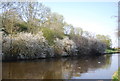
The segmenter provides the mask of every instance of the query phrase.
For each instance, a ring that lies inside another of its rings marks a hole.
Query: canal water
[[[2,78],[5,79],[111,79],[113,74],[118,68],[118,56],[120,59],[120,55],[118,54],[114,54],[110,55],[104,55],[96,57],[74,57],[60,58],[42,59],[29,61],[25,61],[9,62],[3,62],[2,65]]]

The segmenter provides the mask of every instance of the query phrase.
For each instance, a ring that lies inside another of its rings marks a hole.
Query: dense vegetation
[[[64,21],[64,17],[61,15],[60,14],[51,12],[50,8],[49,8],[42,4],[38,2],[5,2],[4,4],[4,2],[0,4],[1,9],[0,19],[2,23],[1,25],[1,29],[4,33],[3,34],[3,58],[6,59],[33,59],[37,58],[56,57],[62,56],[85,55],[93,55],[100,54],[104,53],[104,52],[106,48],[110,48],[111,44],[111,38],[110,40],[109,36],[99,35],[94,35],[91,33],[87,31],[82,30],[80,27],[73,27],[72,25],[68,24]]]

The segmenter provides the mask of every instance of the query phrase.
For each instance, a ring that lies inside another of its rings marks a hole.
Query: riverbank
[[[27,61],[28,59],[28,61],[32,60],[43,59],[50,59],[61,58],[74,57],[84,57],[82,58],[87,57],[91,57],[89,58],[99,56],[107,54],[113,54],[120,53],[120,52],[119,52],[115,50],[116,51],[112,50],[111,50],[105,53],[98,53],[100,52],[93,53],[93,51],[91,55],[91,53],[86,54],[82,53],[84,54],[79,53],[81,54],[77,54],[79,51],[74,52],[76,54],[72,54],[73,52],[71,52],[71,54],[69,52],[65,52],[65,53],[60,55],[56,54],[54,54],[54,49],[52,49],[53,55],[51,56],[52,55],[46,56],[42,56],[31,58],[25,58],[25,56],[21,58],[17,58],[17,55],[16,57],[14,56],[7,56],[5,57],[3,53],[3,59],[1,59],[5,62],[10,61]],[[26,57],[28,57],[27,55]],[[50,48],[49,47],[49,49],[50,49]],[[44,52],[44,51],[43,50],[43,52]],[[9,54],[8,53],[8,55],[9,55]],[[7,58],[6,59],[6,57],[7,57]]]
[[[118,70],[118,71],[114,73],[112,78],[113,80],[114,81],[120,81],[120,66]]]
[[[94,58],[104,55],[102,54],[96,54],[92,55],[88,54],[89,55],[80,55],[82,56],[78,55],[68,55],[56,56],[43,58],[43,57],[31,59],[10,59],[12,58],[8,59],[2,59],[2,62],[16,62],[29,61],[42,60],[56,59],[61,59],[74,58],[81,58],[79,59],[84,58]]]
[[[113,54],[120,53],[120,52],[110,52],[106,53],[106,52],[103,54]]]
[[[105,54],[109,54],[120,53],[120,51],[116,49],[106,49],[104,53]]]
[[[42,32],[36,33],[38,34],[24,33],[23,32],[21,33],[13,34],[12,36],[10,35],[3,37],[2,52],[3,50],[3,60],[29,60],[43,58],[59,57],[70,56],[91,56],[103,54],[106,48],[106,45],[102,42],[96,39],[90,39],[83,37],[75,36],[74,39],[70,39],[70,38],[65,36],[63,39],[58,39],[57,37],[54,41],[54,44],[52,45],[49,44],[45,37],[44,37]]]

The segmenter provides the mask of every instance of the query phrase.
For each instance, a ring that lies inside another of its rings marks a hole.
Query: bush
[[[72,40],[67,37],[65,37],[62,39],[57,38],[55,39],[54,37],[52,38],[49,37],[54,36],[52,31],[50,30],[51,31],[47,30],[49,31],[48,34],[44,32],[44,34],[42,32],[38,32],[37,34],[26,33],[22,32],[21,33],[13,34],[6,36],[3,37],[3,59],[30,59],[43,58],[52,57],[61,56],[65,56],[82,55],[86,56],[87,55],[100,54],[104,52],[105,50],[105,44],[104,44],[98,40],[94,39],[88,39],[84,37],[80,36],[82,37],[75,36]],[[43,35],[44,35],[46,36],[44,37]],[[46,37],[46,39],[44,38]],[[45,40],[47,39],[47,41]],[[49,41],[49,45],[48,43]],[[52,47],[51,45],[52,43]]]
[[[91,52],[89,53],[94,54],[101,54],[105,52],[106,46],[105,44],[98,40],[94,39],[90,40],[91,42],[90,48]]]
[[[42,32],[37,33],[39,34],[24,33],[19,33],[15,35],[10,36],[10,35],[6,37],[3,38],[3,51],[4,55],[3,58],[10,59],[10,58],[13,59],[29,59],[40,58],[44,58],[50,56],[52,56],[53,53],[51,47],[49,47],[49,46],[46,42],[45,38],[43,36]]]
[[[71,39],[75,42],[78,52],[77,54],[80,55],[87,55],[100,54],[104,53],[105,49],[106,49],[106,45],[100,41],[94,38],[90,39],[87,38],[82,36],[75,36]]]
[[[54,33],[54,31],[49,29],[50,28],[43,27],[45,28],[42,28],[43,35],[46,39],[47,40],[49,45],[53,45],[54,43],[55,38]]]
[[[76,47],[75,43],[67,37],[65,37],[65,38],[61,40],[57,38],[55,41],[54,50],[55,50],[55,54],[62,56],[73,55],[75,55]]]
[[[15,26],[18,27],[17,30],[17,32],[24,32],[22,31],[27,32],[28,30],[28,28],[27,23],[23,22],[25,23],[16,23]]]
[[[64,35],[59,33],[58,32],[46,27],[45,27],[41,29],[43,33],[43,35],[46,39],[49,45],[54,45],[54,41],[56,38],[63,39]]]

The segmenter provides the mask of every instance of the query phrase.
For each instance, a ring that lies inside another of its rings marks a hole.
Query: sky
[[[117,47],[118,43],[117,42],[117,38],[115,34],[115,30],[116,31],[118,26],[117,19],[116,17],[113,17],[118,15],[118,9],[117,4],[119,3],[115,2],[43,2],[44,5],[50,8],[52,12],[57,12],[59,14],[63,15],[63,16],[65,20],[68,24],[72,24],[75,27],[81,27],[83,30],[91,32],[95,34],[98,34],[109,35],[112,40],[112,47]]]

